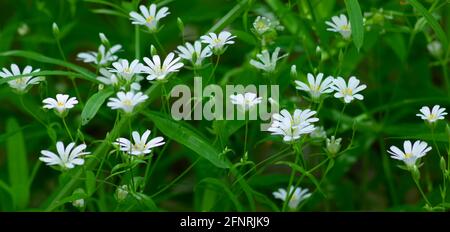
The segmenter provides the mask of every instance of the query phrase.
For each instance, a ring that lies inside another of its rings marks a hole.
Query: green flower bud
[[[59,37],[60,33],[60,31],[58,25],[54,22],[52,25],[52,27],[53,35],[57,38]]]

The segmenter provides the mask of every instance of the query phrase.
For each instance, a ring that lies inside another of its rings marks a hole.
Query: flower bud
[[[124,185],[123,185],[119,187],[118,187],[116,191],[116,197],[118,201],[122,201],[126,199],[128,195],[128,186]]]
[[[290,74],[292,79],[296,79],[297,78],[297,74],[296,65],[292,65],[291,67]]]
[[[57,38],[59,37],[60,31],[58,25],[54,22],[52,25],[52,27],[53,35]]]
[[[437,58],[438,58],[442,55],[443,51],[442,50],[442,46],[440,42],[436,40],[431,42],[427,45],[427,48],[431,55],[432,55]]]
[[[83,199],[79,199],[74,201],[73,200],[72,204],[74,207],[79,208],[84,208],[85,204],[85,200]]]
[[[335,155],[338,153],[341,147],[341,143],[342,139],[340,138],[335,139],[334,135],[333,137],[332,135],[330,139],[327,138],[326,141],[326,149],[330,155],[334,156]]]
[[[106,46],[108,48],[110,47],[110,43],[106,36],[105,37],[104,33],[99,33],[99,36],[102,44]]]
[[[177,24],[178,28],[183,36],[184,33],[184,24],[182,20],[180,20],[182,19],[178,17],[177,20]]]
[[[440,163],[440,167],[443,172],[447,171],[446,170],[446,162],[444,158],[442,157],[441,156]]]
[[[157,55],[157,51],[155,47],[156,46],[151,45],[150,49],[150,53],[152,57],[153,56]]]

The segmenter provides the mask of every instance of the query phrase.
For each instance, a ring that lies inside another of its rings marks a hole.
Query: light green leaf
[[[359,4],[357,0],[345,0],[346,7],[348,12],[351,26],[352,36],[353,41],[355,45],[358,50],[359,51],[363,44],[364,40],[364,32],[363,19],[361,9]]]
[[[35,52],[18,50],[11,50],[13,51],[9,51],[0,53],[0,56],[5,56],[22,57],[34,60],[39,62],[52,64],[62,66],[72,70],[83,75],[85,78],[93,82],[98,83],[96,79],[96,75],[90,71],[86,69],[65,61],[45,56],[41,54]]]
[[[28,204],[29,198],[28,171],[28,167],[25,147],[25,143],[22,131],[14,134],[8,138],[7,143],[7,157],[8,171],[10,183],[10,188],[16,209],[24,209]],[[16,131],[21,129],[18,123],[14,118],[8,118],[6,125],[6,131],[7,133]]]
[[[204,158],[210,161],[211,163],[220,168],[228,168],[229,166],[227,163],[220,159],[219,155],[220,153],[212,146],[210,141],[207,141],[203,138],[199,136],[197,132],[179,122],[169,119],[165,116],[157,112],[153,111],[147,111],[142,113],[149,118],[154,122],[156,126],[163,134],[194,151],[199,155]]]
[[[82,124],[83,126],[87,124],[97,113],[103,103],[104,103],[107,98],[111,96],[114,92],[112,89],[104,89],[91,96],[88,100],[81,114]]]
[[[416,0],[408,0],[408,1],[426,20],[430,26],[434,31],[441,42],[443,47],[443,51],[447,51],[448,41],[446,35],[444,31],[434,17],[427,11],[423,5]]]

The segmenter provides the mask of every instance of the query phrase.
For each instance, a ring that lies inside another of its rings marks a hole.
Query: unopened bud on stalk
[[[340,138],[335,139],[334,135],[333,137],[332,135],[330,139],[327,138],[326,141],[326,148],[329,154],[333,155],[332,156],[336,155],[339,151],[341,147],[341,143],[342,139]]]
[[[151,56],[153,56],[157,55],[157,51],[155,47],[156,46],[151,45],[150,52]]]
[[[182,20],[180,20],[182,19],[178,17],[177,20],[177,25],[179,30],[180,30],[182,36],[184,33],[184,24]]]
[[[53,35],[57,38],[59,37],[60,31],[58,25],[54,22],[52,25],[52,27]]]
[[[83,208],[85,205],[85,203],[84,199],[79,199],[74,201],[73,200],[72,204],[74,207],[79,208]]]
[[[102,44],[106,46],[108,48],[110,47],[110,43],[106,36],[105,37],[104,33],[99,33],[99,36]]]
[[[297,74],[296,65],[292,65],[291,68],[290,72],[291,76],[292,79],[296,79],[297,78]]]
[[[128,195],[128,187],[125,185],[118,187],[116,191],[116,197],[118,201],[122,201],[125,200]]]
[[[442,156],[440,159],[440,167],[443,172],[445,172],[447,168],[446,167],[446,162],[444,158]]]

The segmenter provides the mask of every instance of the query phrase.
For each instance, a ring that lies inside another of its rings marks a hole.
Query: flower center
[[[212,41],[216,44],[218,44],[222,42],[221,39],[217,38]]]
[[[133,150],[143,151],[145,147],[145,144],[143,143],[137,143],[133,145]]]
[[[405,155],[404,155],[406,159],[408,159],[412,157],[412,153],[405,153]]]
[[[348,25],[347,24],[345,25],[340,26],[340,30],[345,31],[349,31],[350,29]]]
[[[132,106],[132,101],[128,99],[124,100],[122,102],[123,105],[128,106]]]
[[[153,21],[154,17],[152,16],[150,16],[146,18],[146,22],[149,23],[151,23]]]
[[[18,78],[17,80],[16,78],[16,83],[19,84],[24,84],[25,82],[25,78]]]
[[[59,101],[57,103],[58,108],[59,107],[63,107],[64,105],[64,103]]]
[[[310,87],[311,91],[316,92],[318,92],[320,88],[320,86],[318,85],[310,84]]]
[[[432,121],[430,120],[436,120],[437,118],[438,117],[434,114],[430,114],[428,117],[428,120]]]
[[[342,93],[345,95],[352,95],[353,90],[350,88],[346,88],[342,90]]]
[[[131,69],[128,67],[124,69],[124,72],[127,73],[131,73]]]

